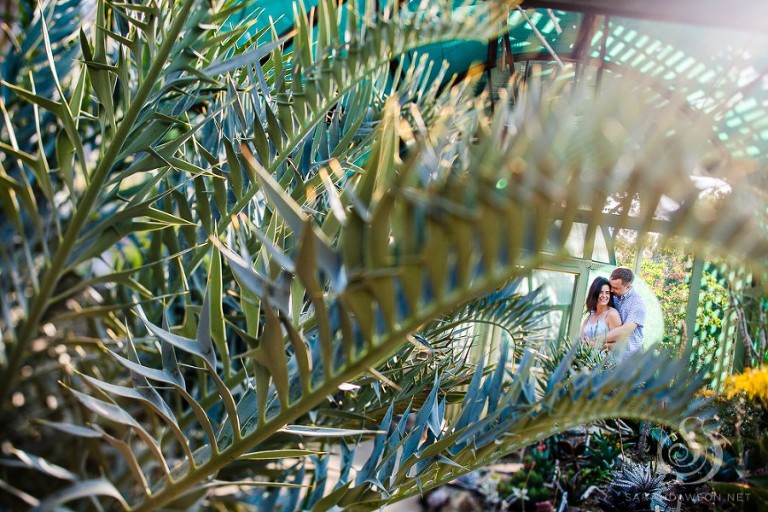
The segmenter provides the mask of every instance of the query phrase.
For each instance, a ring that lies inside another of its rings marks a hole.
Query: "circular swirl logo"
[[[660,460],[668,464],[680,483],[692,485],[710,481],[720,469],[723,457],[723,449],[720,440],[713,434],[712,429],[706,428],[706,421],[696,417],[687,417],[682,421],[678,430],[678,437],[674,438],[663,434],[659,440],[657,454]]]

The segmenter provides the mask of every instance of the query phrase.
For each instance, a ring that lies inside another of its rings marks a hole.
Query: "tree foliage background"
[[[707,265],[707,269],[703,274],[702,283],[691,283],[691,270],[694,258],[686,252],[682,244],[662,246],[657,243],[651,235],[643,241],[644,253],[641,257],[640,277],[651,287],[662,308],[664,327],[661,345],[672,352],[679,353],[684,349],[685,342],[689,337],[685,330],[686,309],[691,287],[700,286],[699,304],[701,308],[697,315],[697,322],[703,335],[702,345],[712,345],[718,340],[723,324],[723,318],[729,308],[728,301],[727,281],[718,276],[715,264]],[[633,267],[636,250],[635,239],[623,231],[619,231],[615,239],[617,265]],[[701,358],[706,357],[707,353],[700,353]]]

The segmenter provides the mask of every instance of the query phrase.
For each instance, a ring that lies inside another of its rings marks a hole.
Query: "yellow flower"
[[[727,398],[732,398],[740,393],[744,393],[749,398],[761,401],[764,405],[768,406],[768,366],[764,366],[755,369],[753,368],[748,369],[742,374],[729,376],[725,383],[725,393]]]
[[[706,388],[701,388],[695,393],[700,397],[706,399],[712,398],[716,396],[717,394],[714,390]]]

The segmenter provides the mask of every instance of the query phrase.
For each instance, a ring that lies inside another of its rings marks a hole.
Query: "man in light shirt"
[[[623,324],[609,331],[606,335],[606,345],[610,350],[615,350],[617,341],[627,339],[626,351],[618,357],[624,359],[641,350],[643,345],[643,329],[646,319],[646,307],[641,295],[631,286],[635,276],[632,271],[625,267],[616,267],[609,278],[611,289],[614,295],[614,305],[618,311]]]

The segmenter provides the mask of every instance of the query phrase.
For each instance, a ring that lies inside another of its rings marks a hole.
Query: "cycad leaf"
[[[210,342],[210,332],[201,340],[190,339],[170,332],[161,328],[147,320],[140,308],[137,313],[148,330],[162,341],[193,355],[195,355],[205,360],[214,370],[216,367],[216,360],[214,351]],[[209,312],[204,314],[209,315]]]
[[[23,467],[35,470],[48,476],[58,479],[72,481],[77,480],[77,476],[73,473],[66,469],[50,462],[44,458],[37,456],[11,446],[8,451],[16,457]],[[0,459],[0,465],[11,465],[9,460]]]
[[[41,420],[42,423],[61,432],[79,437],[92,438],[101,438],[102,433],[90,428],[77,425],[73,425],[68,423],[54,422],[45,420]]]
[[[218,240],[211,238],[211,242],[218,247],[221,253],[226,257],[233,272],[238,279],[240,285],[269,304],[278,308],[282,314],[288,316],[290,312],[289,306],[283,298],[289,296],[289,292],[285,287],[271,281],[251,268],[251,265],[240,256],[218,242]]]
[[[288,425],[278,430],[281,432],[300,436],[313,437],[344,437],[364,435],[376,435],[382,431],[371,430],[349,429],[341,429],[316,426],[294,425]]]
[[[210,65],[201,71],[204,75],[214,76],[228,73],[240,69],[244,68],[252,64],[256,63],[264,57],[268,55],[275,49],[282,45],[286,41],[287,37],[286,37],[261,45],[252,50]]]
[[[133,416],[124,409],[116,405],[92,397],[74,389],[69,389],[81,403],[90,410],[103,418],[131,427],[138,429],[142,428],[138,422],[133,417]]]
[[[145,378],[156,381],[163,382],[167,384],[183,387],[184,383],[177,378],[174,374],[165,370],[160,370],[141,365],[110,351],[110,355],[129,370]]]
[[[176,419],[174,414],[160,396],[153,388],[149,388],[155,394],[144,394],[138,389],[131,387],[117,385],[98,380],[86,375],[80,375],[80,377],[93,386],[100,389],[108,394],[115,396],[120,396],[144,402],[148,404],[160,414],[163,419],[171,424],[176,425]]]
[[[281,450],[273,450],[257,452],[250,452],[242,455],[237,459],[242,460],[274,460],[288,458],[299,458],[314,455],[322,455],[327,452],[309,450],[295,449],[283,449]]]
[[[0,80],[0,84],[10,89],[15,93],[34,104],[38,105],[53,113],[58,115],[62,105],[61,103],[33,93],[13,84]]]
[[[207,288],[209,312],[210,334],[218,353],[222,359],[222,364],[225,373],[225,377],[229,377],[231,371],[230,364],[229,349],[226,339],[226,335],[224,319],[224,314],[222,306],[223,298],[223,292],[222,269],[220,252],[216,246],[212,246],[211,261],[208,277]]]
[[[391,404],[381,423],[380,428],[383,432],[375,436],[373,448],[368,460],[358,474],[355,483],[357,485],[369,480],[374,473],[378,460],[384,451],[386,440],[386,433],[389,429],[394,410],[394,404]],[[384,485],[380,485],[381,489],[385,489]]]
[[[57,114],[61,118],[63,126],[71,147],[76,151],[79,161],[83,168],[83,173],[86,180],[89,178],[85,169],[85,156],[84,151],[79,133],[69,105],[66,101],[62,101],[58,110]],[[48,65],[52,75],[54,83],[59,95],[63,100],[65,97],[56,69],[56,65],[51,47],[50,39],[45,21],[45,17],[41,15],[40,19],[44,45],[48,61]],[[70,160],[67,155],[66,160]]]
[[[208,489],[220,487],[227,487],[231,486],[244,487],[270,487],[293,488],[306,488],[306,485],[284,482],[265,481],[257,480],[241,480],[237,481],[215,481],[207,484],[204,486]]]
[[[59,509],[62,504],[78,499],[92,497],[95,496],[107,496],[115,499],[123,510],[129,510],[129,506],[127,502],[114,485],[107,480],[103,479],[81,481],[74,485],[66,488],[53,494],[33,509],[36,512],[52,512]]]
[[[195,340],[199,348],[200,354],[209,364],[213,374],[216,374],[217,366],[217,360],[214,348],[211,329],[211,307],[210,300],[211,290],[208,286],[205,293]],[[215,320],[217,323],[220,319]]]

